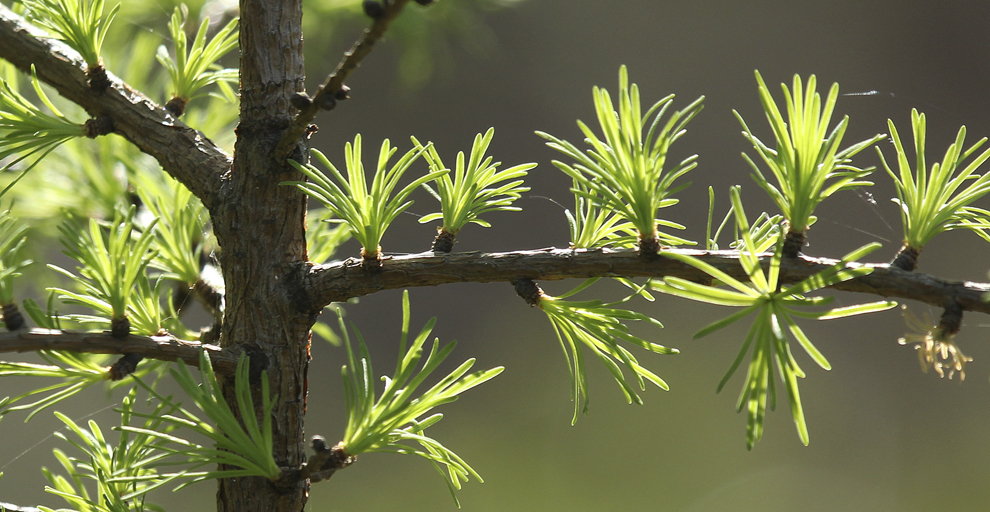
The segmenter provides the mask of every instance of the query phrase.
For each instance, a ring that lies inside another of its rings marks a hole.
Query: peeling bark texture
[[[315,321],[315,313],[298,310],[291,293],[292,273],[307,260],[305,234],[306,197],[296,187],[280,186],[279,182],[304,180],[304,176],[286,163],[276,163],[271,156],[281,136],[292,120],[292,97],[303,90],[302,19],[302,0],[241,0],[240,37],[241,110],[233,167],[221,186],[219,204],[209,210],[221,250],[219,256],[225,284],[225,306],[220,345],[225,348],[238,347],[251,357],[252,370],[267,370],[272,392],[278,396],[272,418],[275,460],[279,466],[298,468],[306,461],[303,433],[306,371],[308,367],[309,329]],[[281,487],[261,477],[221,479],[216,501],[220,512],[295,512],[303,510],[308,494],[308,484],[302,480],[288,487]],[[235,403],[233,379],[229,376],[219,382],[229,403]],[[304,147],[298,142],[290,157],[304,163]],[[261,414],[261,396],[255,398],[255,415]],[[253,411],[237,411],[243,416]]]
[[[107,82],[101,90],[90,86],[90,77],[85,63],[77,52],[28,23],[5,6],[0,6],[0,57],[10,62],[23,72],[30,73],[31,65],[35,65],[38,78],[56,89],[60,95],[84,108],[90,116],[101,120],[99,127],[105,129],[109,122],[114,132],[126,138],[141,150],[157,159],[166,171],[185,185],[208,207],[214,206],[220,177],[230,167],[230,158],[203,134],[185,125],[154,102],[105,70],[101,75]]]

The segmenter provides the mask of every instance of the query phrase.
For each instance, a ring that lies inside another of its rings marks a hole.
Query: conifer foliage
[[[302,511],[311,485],[329,479],[371,452],[416,455],[439,472],[457,505],[460,486],[481,479],[485,464],[469,465],[435,427],[454,402],[502,373],[502,367],[472,371],[474,358],[450,365],[456,342],[429,341],[437,320],[411,331],[411,294],[402,297],[395,371],[379,374],[358,325],[346,323],[341,303],[380,290],[468,281],[511,283],[522,299],[544,313],[565,355],[576,423],[581,414],[591,414],[589,366],[603,364],[629,403],[641,404],[648,388],[670,389],[656,362],[676,365],[676,339],[661,338],[662,321],[635,309],[658,294],[739,309],[701,329],[694,337],[708,336],[746,317],[753,321],[718,389],[722,389],[749,356],[737,409],[747,411],[746,446],[754,449],[782,382],[801,443],[811,439],[797,380],[806,376],[794,354],[797,346],[824,371],[832,366],[802,328],[803,323],[890,310],[894,298],[917,299],[945,309],[938,323],[913,320],[924,366],[958,370],[969,360],[952,341],[967,311],[990,313],[987,283],[954,283],[913,271],[920,249],[945,230],[967,229],[990,241],[990,212],[977,204],[990,190],[986,138],[966,147],[964,126],[941,162],[926,167],[924,114],[913,112],[914,165],[892,121],[889,125],[896,156],[882,164],[896,185],[906,244],[893,265],[861,263],[879,244],[869,244],[836,259],[805,259],[800,252],[817,207],[840,191],[869,186],[872,170],[853,159],[886,137],[883,133],[842,148],[849,117],[831,125],[839,100],[837,83],[821,98],[815,77],[794,77],[781,110],[758,71],[756,89],[773,137],[763,139],[737,114],[757,158],[744,155],[757,183],[779,210],[748,217],[738,185],[722,190],[730,212],[712,235],[716,192],[712,192],[705,251],[681,248],[697,243],[665,231],[686,227],[663,217],[677,205],[688,174],[704,180],[696,155],[674,158],[690,121],[701,113],[704,99],[645,98],[625,65],[618,69],[618,90],[595,86],[591,94],[598,128],[577,121],[587,148],[542,131],[553,166],[572,184],[573,204],[559,219],[570,226],[570,249],[497,253],[453,252],[455,237],[469,224],[490,228],[507,211],[522,216],[533,162],[500,163],[492,127],[456,153],[414,136],[405,145],[383,140],[370,159],[360,133],[344,145],[343,165],[308,145],[314,116],[348,98],[347,79],[404,9],[460,9],[452,2],[365,1],[340,8],[367,14],[369,29],[313,95],[303,92],[302,13],[299,2],[244,1],[239,14],[195,12],[178,6],[155,32],[117,21],[125,9],[96,0],[25,0],[0,9],[0,300],[4,333],[0,334],[0,352],[36,351],[46,364],[0,361],[0,376],[37,379],[35,390],[0,399],[0,414],[29,420],[96,385],[123,392],[117,425],[80,422],[54,411],[64,427],[54,452],[60,467],[42,469],[54,504],[79,512],[159,510],[148,493],[216,480],[220,510]],[[344,431],[313,436],[307,452],[302,441],[308,390],[312,332],[337,344],[342,364]],[[420,222],[439,222],[431,251],[402,255],[381,246],[388,227],[423,193],[434,203]],[[851,306],[829,308],[828,288],[851,290],[884,298]],[[52,239],[59,239],[72,263],[33,265]],[[570,292],[551,297],[537,281],[583,278]],[[605,302],[603,280],[621,282],[628,295]],[[188,313],[197,302],[207,313],[205,326],[194,324]],[[324,308],[338,314],[335,328],[316,320]],[[360,253],[338,254],[349,237],[361,244]],[[183,393],[167,396],[159,384],[175,381]],[[717,250],[722,231],[732,231],[727,250]]]

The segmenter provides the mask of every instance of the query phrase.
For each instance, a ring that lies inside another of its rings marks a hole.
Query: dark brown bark
[[[440,228],[437,235],[434,240],[432,246],[432,251],[440,253],[450,253],[452,250],[456,242],[456,235],[442,228]]]
[[[963,311],[959,304],[954,301],[947,303],[946,305],[937,327],[941,331],[949,335],[955,335],[961,330]]]
[[[438,254],[431,252],[385,258],[377,272],[369,272],[358,258],[321,265],[297,264],[285,291],[296,312],[319,311],[323,305],[369,294],[382,290],[463,282],[512,282],[597,277],[657,277],[674,276],[702,283],[710,282],[710,278],[696,269],[671,258],[644,259],[636,249],[615,250],[551,249],[497,253],[466,253]],[[834,285],[833,289],[885,297],[916,300],[939,308],[956,307],[960,310],[990,314],[990,303],[982,300],[983,294],[990,292],[990,283],[950,281],[919,272],[904,272],[885,264],[867,264],[875,269],[872,274]],[[198,364],[199,344],[163,337],[130,336],[124,345],[105,334],[68,333],[35,329],[29,332],[0,334],[0,352],[43,350],[68,350],[99,353],[139,353],[146,357],[167,360],[182,359],[190,364]],[[794,283],[836,264],[837,260],[799,255],[796,259],[781,261],[780,278],[783,283]],[[735,278],[746,279],[736,251],[705,251],[685,249],[667,249],[662,254],[672,252],[694,256]],[[235,347],[223,350],[205,345],[219,374],[231,374],[240,350]],[[766,254],[760,256],[765,270],[771,257]]]
[[[645,258],[655,258],[661,249],[661,244],[657,235],[653,235],[652,237],[644,238],[640,237],[638,244],[640,254]]]
[[[113,318],[111,321],[110,328],[111,336],[118,339],[126,339],[130,334],[130,320],[126,317],[121,318]]]
[[[178,118],[182,116],[185,110],[186,106],[188,102],[184,99],[179,97],[172,97],[163,107],[174,116]]]
[[[128,353],[117,360],[110,368],[107,372],[111,381],[118,381],[133,373],[137,368],[138,364],[143,360],[143,356],[133,353]]]
[[[511,281],[517,294],[522,298],[532,307],[539,305],[541,299],[547,295],[543,291],[532,279],[518,279],[520,280]]]
[[[349,90],[344,83],[349,75],[356,69],[360,63],[372,50],[374,46],[382,37],[391,23],[401,12],[408,0],[390,0],[384,7],[384,11],[365,32],[363,36],[344,56],[333,73],[325,80],[309,103],[305,104],[282,137],[275,151],[275,159],[281,161],[290,155],[298,141],[307,133],[311,124],[321,109],[330,111],[338,100],[347,99]]]
[[[358,259],[311,266],[297,296],[307,303],[302,308],[316,310],[331,302],[339,302],[384,290],[465,282],[515,281],[519,279],[546,280],[597,277],[651,277],[675,276],[701,283],[710,282],[710,276],[678,260],[662,257],[667,251],[694,256],[737,279],[748,280],[735,251],[706,251],[686,249],[668,249],[655,258],[643,258],[637,249],[616,250],[604,249],[546,249],[498,253],[461,253],[443,254],[431,252],[391,256],[383,260],[381,269],[373,274],[366,272]],[[958,282],[916,272],[906,273],[884,264],[865,264],[875,269],[871,274],[834,285],[833,289],[893,298],[910,299],[940,307],[955,300],[963,310],[990,314],[990,303],[981,299],[990,289],[990,283]],[[780,276],[782,283],[794,283],[837,264],[839,260],[800,256],[781,261]],[[760,257],[765,270],[769,264],[770,256],[765,254]]]
[[[908,272],[912,272],[917,268],[917,264],[920,254],[919,250],[905,244],[901,248],[890,263],[891,267],[900,269]]]
[[[179,314],[183,314],[191,304],[194,299],[202,305],[205,309],[214,319],[218,323],[222,321],[223,298],[223,294],[205,281],[201,279],[189,286],[181,282],[175,289],[172,295],[172,303]]]
[[[22,329],[25,325],[24,319],[16,303],[9,304],[4,304],[0,310],[0,317],[3,321],[5,326],[8,331],[16,331]]]
[[[112,337],[108,332],[100,333],[82,333],[42,329],[31,329],[17,332],[0,333],[0,352],[24,352],[44,350],[59,350],[89,353],[126,354],[134,353],[150,358],[171,361],[182,360],[187,364],[198,366],[200,351],[205,350],[210,357],[214,368],[221,374],[232,374],[237,363],[238,355],[232,350],[222,351],[219,347],[181,340],[168,336],[145,337],[132,335],[123,340]]]
[[[797,258],[804,246],[806,239],[806,234],[802,232],[789,231],[786,234],[781,253],[784,258]]]
[[[185,126],[166,110],[107,73],[105,91],[92,90],[81,58],[59,42],[43,37],[0,4],[0,55],[24,70],[36,63],[39,77],[96,118],[107,118],[114,130],[151,155],[201,199],[211,213],[226,288],[225,309],[219,340],[221,347],[208,350],[217,368],[231,367],[240,353],[250,355],[253,378],[266,369],[273,393],[279,396],[273,415],[274,457],[287,477],[274,483],[261,478],[221,479],[216,501],[219,511],[301,511],[307,502],[308,482],[327,477],[353,461],[338,446],[329,451],[323,442],[308,469],[303,437],[310,329],[323,305],[387,289],[470,281],[512,281],[533,304],[541,293],[533,280],[597,277],[658,277],[674,275],[705,282],[710,277],[680,262],[659,256],[644,259],[637,250],[616,251],[548,250],[487,254],[423,254],[385,258],[373,273],[359,260],[316,266],[307,263],[304,231],[307,199],[296,188],[279,186],[279,182],[303,180],[303,176],[284,163],[286,157],[305,161],[304,137],[316,112],[346,97],[344,82],[402,8],[406,0],[393,0],[310,102],[300,101],[304,77],[302,54],[301,0],[241,0],[241,115],[233,161],[198,132]],[[118,341],[105,334],[96,335],[30,331],[0,335],[0,351],[47,349],[132,354],[194,362],[201,348],[179,340],[130,336]],[[982,297],[990,285],[951,282],[923,274],[892,271],[885,265],[875,265],[875,273],[838,285],[833,288],[890,297],[912,298],[940,306],[951,303],[961,311],[990,312]],[[833,260],[802,257],[798,243],[791,259],[782,263],[782,280],[792,283],[837,263]],[[678,251],[698,256],[736,277],[744,277],[734,252]],[[219,371],[225,396],[235,404],[229,372]],[[241,415],[261,414],[257,411],[238,411]],[[294,119],[293,108],[305,111]],[[656,254],[651,245],[643,252]]]
[[[232,169],[221,184],[219,204],[209,209],[220,248],[219,258],[225,282],[225,312],[220,341],[222,348],[238,347],[251,358],[252,376],[266,369],[273,394],[279,395],[272,417],[275,461],[282,467],[299,468],[306,460],[303,439],[303,418],[305,407],[305,381],[308,364],[309,329],[315,320],[315,311],[299,310],[290,292],[300,265],[306,262],[305,227],[306,197],[295,187],[280,186],[279,182],[303,180],[303,175],[287,164],[277,164],[271,156],[283,132],[291,125],[291,97],[303,90],[302,13],[301,0],[241,0],[240,36],[241,114]],[[217,503],[220,512],[298,512],[305,507],[309,485],[301,480],[286,488],[258,477],[222,479],[219,484]],[[235,403],[233,382],[229,378],[220,382],[228,402]],[[296,143],[291,157],[303,162],[303,147]],[[260,414],[261,400],[257,397],[255,415]],[[238,411],[243,415],[253,411]]]
[[[230,158],[201,133],[188,127],[150,99],[133,89],[110,72],[103,73],[107,82],[102,90],[92,89],[86,64],[77,52],[28,23],[5,6],[0,4],[0,57],[14,64],[18,69],[29,73],[33,63],[39,79],[55,88],[60,95],[82,107],[92,118],[104,118],[100,123],[101,128],[111,122],[114,132],[126,138],[144,152],[156,158],[165,170],[189,188],[207,207],[214,206],[221,174],[230,168]]]

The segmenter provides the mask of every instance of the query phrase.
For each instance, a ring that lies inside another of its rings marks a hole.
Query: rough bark
[[[316,266],[297,262],[285,289],[293,308],[302,315],[317,311],[330,302],[339,302],[388,289],[438,285],[461,282],[517,282],[521,280],[553,280],[596,277],[629,277],[658,278],[673,276],[705,283],[709,277],[695,268],[671,258],[644,259],[636,249],[618,250],[550,249],[493,253],[463,253],[441,254],[430,252],[385,258],[380,269],[370,273],[358,258]],[[952,281],[918,272],[906,272],[886,264],[857,264],[875,268],[872,274],[833,285],[833,289],[882,297],[914,300],[935,306],[990,314],[990,303],[981,299],[990,291],[990,283]],[[105,334],[70,333],[35,329],[28,332],[0,333],[0,352],[44,350],[68,350],[99,353],[137,353],[146,357],[167,360],[182,359],[196,365],[200,344],[170,338],[130,336],[124,345]],[[838,260],[799,255],[794,259],[781,261],[780,278],[783,283],[796,282],[837,264]],[[705,251],[686,249],[669,249],[665,251],[691,255],[735,278],[746,280],[736,251]],[[228,374],[234,369],[239,351],[236,347],[224,349],[205,345],[219,374]],[[764,268],[768,267],[770,255],[761,255]]]
[[[464,282],[513,281],[519,279],[548,280],[596,277],[656,277],[675,276],[699,282],[709,282],[710,276],[678,260],[663,257],[664,251],[656,258],[643,258],[638,250],[582,249],[546,249],[497,253],[462,253],[442,254],[433,252],[387,257],[378,271],[369,274],[357,259],[311,266],[297,295],[308,304],[299,307],[317,309],[331,302],[340,302],[383,290]],[[871,274],[834,285],[833,289],[893,298],[912,299],[939,307],[954,301],[964,310],[990,314],[990,303],[981,299],[990,289],[990,283],[979,283],[952,281],[921,273],[901,271],[886,264],[864,264],[875,269]],[[781,261],[780,278],[783,283],[797,282],[837,264],[839,260],[799,256]],[[737,279],[748,280],[735,251],[709,251],[678,249],[669,251],[694,256]],[[765,270],[769,264],[770,255],[763,255],[761,259]],[[854,263],[849,266],[865,265]]]
[[[276,160],[281,161],[290,155],[298,141],[307,133],[309,127],[321,109],[330,110],[336,105],[337,100],[346,99],[348,90],[344,84],[348,76],[355,71],[360,63],[372,50],[374,46],[382,37],[391,23],[401,12],[408,0],[391,0],[386,2],[383,12],[375,20],[371,27],[365,31],[363,36],[344,56],[334,71],[319,88],[311,101],[301,101],[295,105],[299,111],[292,124],[283,134],[274,154]]]
[[[205,350],[210,357],[213,365],[217,372],[223,374],[232,374],[236,365],[238,357],[232,350],[222,351],[219,347],[181,340],[170,336],[156,336],[148,337],[132,335],[123,340],[114,337],[107,332],[101,333],[81,333],[57,330],[39,329],[32,329],[0,334],[0,352],[21,352],[45,350],[60,350],[87,353],[126,354],[136,354],[155,359],[171,361],[182,360],[187,364],[198,366],[200,351]]]
[[[297,468],[304,464],[303,423],[306,389],[305,379],[309,361],[309,329],[316,318],[312,312],[299,310],[289,292],[294,270],[306,260],[305,230],[306,198],[297,188],[278,185],[281,181],[302,180],[303,176],[288,165],[275,163],[271,153],[291,122],[290,98],[304,87],[301,20],[301,0],[242,0],[240,30],[241,113],[232,171],[222,179],[218,205],[209,209],[220,248],[219,258],[226,288],[226,305],[220,343],[223,348],[238,347],[251,357],[252,379],[266,369],[273,393],[279,397],[273,413],[274,456],[279,466]],[[306,502],[308,486],[304,481],[281,488],[262,478],[224,478],[219,485],[217,504],[221,512],[301,511]],[[233,381],[220,382],[229,403],[235,403]],[[302,160],[302,148],[297,146],[292,158]]]
[[[114,130],[157,159],[165,170],[189,187],[210,210],[227,292],[219,346],[208,350],[218,368],[231,364],[242,351],[250,356],[253,380],[266,369],[273,394],[279,395],[273,414],[274,456],[285,474],[298,476],[276,483],[260,478],[232,478],[220,480],[216,504],[219,511],[302,511],[308,495],[307,476],[315,481],[350,463],[323,445],[307,464],[303,436],[310,329],[323,305],[387,289],[471,281],[508,281],[536,293],[540,288],[530,280],[600,277],[661,277],[669,274],[707,282],[708,275],[666,257],[642,258],[638,251],[537,250],[506,253],[421,254],[384,259],[374,273],[358,260],[313,266],[307,262],[304,231],[307,199],[294,187],[279,186],[279,182],[303,180],[302,175],[284,163],[286,156],[305,161],[302,137],[319,109],[334,103],[321,98],[340,99],[345,78],[369,52],[406,0],[394,0],[309,103],[298,99],[303,87],[301,0],[241,0],[241,113],[235,155],[232,160],[200,133],[185,126],[167,111],[108,73],[108,87],[100,93],[88,86],[85,65],[76,53],[59,42],[44,37],[0,4],[0,56],[26,71],[34,62],[40,77],[95,118],[110,117]],[[872,274],[837,285],[836,289],[919,300],[936,305],[990,313],[990,305],[980,300],[990,285],[952,282],[919,273],[906,273],[880,264]],[[0,335],[0,350],[44,349],[120,353],[191,361],[200,348],[178,340],[134,337],[115,342],[110,336],[33,330]],[[799,244],[780,269],[783,281],[796,282],[837,262],[801,256]],[[734,252],[678,251],[699,256],[734,277],[744,277]],[[235,403],[230,373],[219,372],[228,402]],[[237,411],[246,416],[261,414],[257,411]],[[306,111],[293,119],[293,108]]]
[[[918,259],[921,251],[906,244],[901,247],[901,248],[890,263],[890,267],[898,268],[907,272],[913,272],[917,267]]]
[[[98,92],[89,86],[85,63],[77,52],[31,25],[4,6],[0,5],[0,56],[28,74],[34,64],[39,79],[55,88],[60,95],[82,107],[94,118],[109,117],[113,121],[114,132],[124,137],[144,152],[156,158],[166,171],[185,185],[208,207],[215,206],[216,194],[221,175],[230,168],[230,157],[205,136],[176,119],[162,107],[129,86],[111,73],[107,73],[109,86]]]

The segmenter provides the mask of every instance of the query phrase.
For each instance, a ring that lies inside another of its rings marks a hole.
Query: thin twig
[[[376,43],[380,40],[393,20],[399,15],[408,0],[393,0],[385,6],[383,14],[374,20],[373,24],[344,56],[336,68],[326,79],[310,102],[296,105],[300,111],[289,128],[284,132],[274,153],[275,162],[282,162],[289,156],[302,138],[320,110],[335,103],[338,95],[342,91],[345,81],[371,51]]]
[[[154,336],[148,337],[132,335],[123,340],[111,336],[109,332],[89,333],[41,329],[32,329],[20,331],[0,333],[0,352],[27,352],[43,350],[59,350],[86,353],[127,354],[135,354],[149,358],[171,361],[182,360],[187,364],[198,366],[200,350],[205,350],[210,357],[213,365],[218,373],[232,374],[236,367],[238,357],[230,351],[213,345],[204,345],[197,342],[181,340],[170,336]]]

